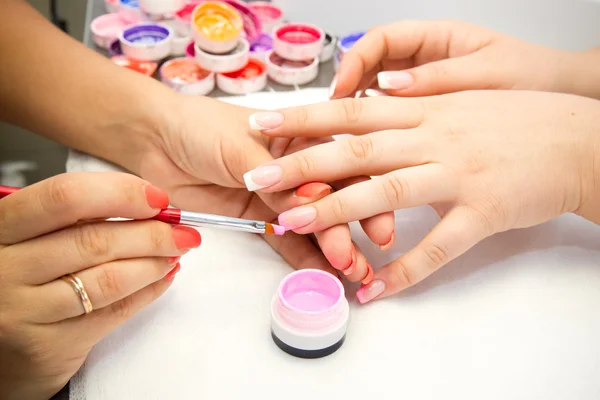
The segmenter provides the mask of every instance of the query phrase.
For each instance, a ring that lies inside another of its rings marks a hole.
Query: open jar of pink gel
[[[349,305],[345,295],[344,287],[339,279],[330,273],[313,269],[306,269],[293,272],[283,279],[272,302],[271,311],[271,331],[273,340],[278,347],[290,355],[302,358],[319,358],[332,354],[341,347],[344,341],[349,317]]]

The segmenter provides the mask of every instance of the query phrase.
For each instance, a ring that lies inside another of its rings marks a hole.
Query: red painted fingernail
[[[167,261],[168,261],[168,265],[173,265],[177,263],[181,258],[181,256],[177,256],[175,257],[169,257]]]
[[[355,265],[356,261],[356,251],[353,245],[351,252],[351,261],[349,266],[342,270],[342,273],[347,276],[351,274],[354,270]]]
[[[294,193],[295,197],[316,198],[321,198],[331,193],[332,189],[329,185],[323,183],[317,182],[308,183],[298,187]]]
[[[392,247],[393,244],[395,240],[395,232],[393,231],[388,242],[386,244],[382,245],[379,246],[382,251],[385,251]]]
[[[201,237],[199,232],[195,229],[190,227],[184,226],[174,226],[172,233],[174,242],[178,249],[185,249],[196,248],[200,246],[201,242]]]
[[[163,278],[166,280],[170,280],[174,279],[175,275],[180,271],[180,263],[177,263],[173,269]]]
[[[373,278],[374,272],[372,267],[368,262],[367,265],[367,272],[365,276],[361,281],[364,285],[366,285],[370,283]]]
[[[153,208],[160,209],[168,208],[169,204],[169,199],[167,193],[161,189],[150,184],[148,184],[143,187],[149,206]]]

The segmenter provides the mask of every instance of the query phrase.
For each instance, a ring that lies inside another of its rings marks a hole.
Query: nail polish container
[[[214,73],[203,69],[197,65],[194,59],[186,57],[182,57],[169,60],[163,64],[159,70],[160,80],[165,84],[170,87],[178,93],[194,95],[207,95],[215,88],[215,77]]]
[[[217,86],[226,93],[234,95],[240,95],[262,91],[265,88],[267,81],[266,65],[261,61],[257,59],[250,58],[247,64],[240,70],[228,73],[221,73],[216,76]]]
[[[172,41],[171,50],[171,56],[177,57],[186,55],[187,49],[191,43],[193,47],[193,42],[191,41],[191,37],[180,36],[177,34],[175,34]]]
[[[271,304],[271,335],[274,342],[280,349],[289,354],[301,358],[317,358],[324,357],[333,353],[343,345],[345,339],[349,316],[349,305],[345,296],[344,287],[338,278],[327,272],[314,269],[297,270],[286,276],[281,282]]]
[[[131,26],[125,29],[120,33],[119,38],[122,50],[124,55],[132,59],[144,61],[158,61],[169,56],[171,52],[172,41],[174,36],[172,29],[165,25],[153,23],[140,23]]]
[[[323,48],[319,56],[319,59],[321,63],[327,62],[333,58],[336,46],[337,38],[333,35],[325,32],[325,36]]]
[[[311,60],[318,58],[323,48],[325,38],[325,34],[323,30],[311,24],[287,23],[276,27],[273,31],[273,49],[279,56],[288,60],[295,61]]]
[[[119,0],[118,5],[118,13],[121,18],[126,22],[131,23],[136,23],[142,20],[141,13],[139,7],[138,0]]]
[[[187,3],[174,13],[174,19],[175,29],[178,34],[183,36],[192,35],[191,24],[191,15],[197,4],[198,3]]]
[[[144,12],[151,15],[159,15],[168,16],[172,19],[176,11],[183,7],[186,2],[185,0],[138,0],[140,9]]]
[[[243,25],[243,33],[245,38],[250,42],[255,41],[263,30],[261,22],[258,17],[249,7],[247,1],[233,0],[221,0],[228,4],[237,10],[242,19]]]
[[[271,32],[273,28],[281,24],[283,17],[283,13],[282,9],[269,2],[259,1],[255,1],[248,3],[248,8],[257,16],[261,23],[263,32]]]
[[[281,85],[304,85],[314,80],[318,76],[319,68],[319,58],[317,57],[312,60],[306,61],[293,61],[285,59],[280,56],[273,51],[268,53],[266,60],[268,77]]]
[[[235,49],[239,41],[243,27],[243,22],[240,13],[232,6],[224,2],[216,1],[206,1],[197,5],[192,12],[191,18],[192,36],[194,41],[199,48],[207,52],[215,54],[222,54],[227,53]]]
[[[250,56],[260,60],[264,62],[266,61],[267,54],[272,50],[273,46],[273,42],[272,38],[269,34],[263,33],[255,40],[250,44]]]
[[[344,54],[366,33],[362,32],[354,32],[356,33],[351,33],[341,37],[339,39],[337,42],[334,63],[335,70],[338,69]]]
[[[121,19],[121,17],[117,14],[113,13],[111,14],[105,14],[98,17],[93,20],[90,25],[90,29],[94,43],[99,47],[104,49],[108,49],[112,41],[118,38],[120,32],[130,24]]]
[[[153,75],[157,68],[157,63],[148,61],[141,61],[130,59],[124,56],[114,56],[110,58],[114,63],[118,65],[132,70],[143,74],[149,76]]]
[[[249,42],[241,38],[234,49],[228,53],[222,54],[214,54],[206,51],[199,47],[196,42],[194,48],[196,62],[203,68],[210,71],[218,73],[225,73],[237,71],[243,68],[248,63],[249,55]]]

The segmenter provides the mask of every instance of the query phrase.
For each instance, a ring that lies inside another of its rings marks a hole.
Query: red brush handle
[[[164,209],[158,214],[152,218],[163,222],[175,225],[179,224],[181,220],[181,210],[173,208],[167,208],[169,209]],[[21,188],[6,186],[0,186],[0,198],[5,197],[20,190]]]

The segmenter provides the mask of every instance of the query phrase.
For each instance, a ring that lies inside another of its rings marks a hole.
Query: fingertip
[[[364,285],[357,291],[356,296],[358,300],[361,304],[365,304],[378,298],[384,293],[386,289],[386,285],[384,281],[380,280],[374,280],[369,283]]]
[[[388,242],[384,244],[379,246],[380,248],[380,250],[385,251],[390,249],[393,245],[394,244],[396,235],[395,236],[395,231],[392,231],[390,238]]]

